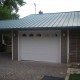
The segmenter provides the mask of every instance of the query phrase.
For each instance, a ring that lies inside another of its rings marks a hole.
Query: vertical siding
[[[18,31],[13,31],[13,60],[18,60]]]
[[[67,30],[62,30],[61,33],[61,63],[67,63]],[[66,35],[63,35],[64,34]]]
[[[70,52],[69,56],[70,62],[80,62],[80,30],[72,30],[68,33],[70,33],[69,36],[70,36],[69,39],[70,37],[69,44],[69,49],[70,47],[69,54]]]
[[[76,42],[76,29],[75,31],[71,31],[70,29],[69,36],[69,49],[70,47],[69,54],[69,58],[70,62],[76,62],[76,47],[77,49]]]

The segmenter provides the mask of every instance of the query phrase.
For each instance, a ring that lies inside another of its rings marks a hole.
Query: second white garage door
[[[44,61],[51,62],[60,63],[61,61],[60,45],[60,31],[51,31],[47,30],[49,31],[45,30],[46,31],[42,30],[44,31],[19,31],[19,59],[22,60],[29,60],[40,61]]]

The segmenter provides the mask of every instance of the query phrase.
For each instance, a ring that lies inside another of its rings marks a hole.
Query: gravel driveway
[[[10,59],[4,58],[0,58],[0,80],[40,80],[45,76],[43,75],[58,77],[65,77],[66,75],[67,66],[64,64],[49,63],[45,62],[30,61],[18,61],[20,62],[16,61],[11,61]]]

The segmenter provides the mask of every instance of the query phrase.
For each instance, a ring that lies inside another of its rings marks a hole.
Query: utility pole
[[[35,15],[36,13],[36,3],[34,3],[35,9]]]

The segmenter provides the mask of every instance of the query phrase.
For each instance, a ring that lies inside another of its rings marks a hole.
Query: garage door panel
[[[56,58],[58,57],[52,57],[55,55],[46,55],[48,54],[44,55],[43,54],[45,54],[44,52],[42,55],[40,54],[32,54],[30,53],[26,55],[26,52],[23,56],[22,54],[22,60],[28,60],[41,61],[54,62],[58,63],[56,62],[60,61]],[[26,57],[25,58],[25,56],[26,56]]]
[[[20,45],[19,46],[20,48],[19,53],[20,51],[21,60],[28,60],[41,61],[54,62],[59,63],[60,61],[60,56],[59,49],[60,45],[59,47],[60,42],[59,44],[60,40],[60,31],[55,32],[58,33],[58,36],[52,36],[48,37],[47,35],[47,37],[43,36],[38,38],[39,37],[26,37],[26,38],[21,36],[21,35],[19,35],[20,41],[19,40]],[[50,35],[55,33],[53,32],[53,30],[50,34]],[[19,33],[21,34],[21,32]],[[34,33],[35,35],[35,32]],[[45,33],[46,35],[46,32]]]

